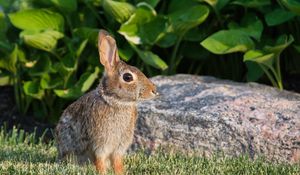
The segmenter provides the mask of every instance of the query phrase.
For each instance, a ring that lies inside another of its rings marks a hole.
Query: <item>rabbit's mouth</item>
[[[156,91],[151,91],[150,93],[146,93],[140,92],[138,96],[138,101],[142,101],[155,99],[159,97],[161,95]]]
[[[154,97],[159,97],[160,95],[160,93],[156,91],[152,91],[152,93],[156,96]]]

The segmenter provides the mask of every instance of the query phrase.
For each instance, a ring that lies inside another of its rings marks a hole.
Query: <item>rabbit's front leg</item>
[[[101,174],[106,174],[107,169],[106,165],[106,161],[109,155],[109,153],[110,151],[104,148],[98,148],[97,150],[96,148],[95,155],[95,159],[94,163],[96,167],[97,172],[99,172]]]
[[[105,159],[101,158],[96,158],[94,163],[97,171],[98,172],[102,174],[106,174],[106,170]]]
[[[120,175],[124,173],[123,159],[123,155],[114,153],[112,155],[111,153],[110,159],[113,169],[115,173],[115,174]]]
[[[123,164],[123,158],[127,150],[131,143],[130,139],[124,139],[112,153],[110,156],[110,160],[115,173],[115,174],[119,175],[124,174],[125,170]],[[122,137],[125,138],[127,137]]]

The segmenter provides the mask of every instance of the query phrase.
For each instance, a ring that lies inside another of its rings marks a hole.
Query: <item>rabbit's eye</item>
[[[128,73],[124,73],[126,74],[123,74],[123,80],[126,82],[130,82],[134,79],[133,78],[132,74]]]

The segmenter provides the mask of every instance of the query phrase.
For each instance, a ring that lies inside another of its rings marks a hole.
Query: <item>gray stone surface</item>
[[[221,80],[210,77],[203,77],[188,75],[177,75],[175,76],[159,76],[152,79],[157,86],[161,96],[154,100],[144,102],[139,105],[139,116],[134,140],[133,149],[142,148],[154,153],[159,148],[164,148],[170,151],[180,151],[188,153],[194,153],[207,156],[220,152],[230,156],[235,156],[243,154],[247,154],[252,158],[263,156],[270,160],[276,160],[282,162],[296,162],[300,160],[300,95],[285,91],[281,92],[274,88],[254,83],[238,83],[230,81]]]

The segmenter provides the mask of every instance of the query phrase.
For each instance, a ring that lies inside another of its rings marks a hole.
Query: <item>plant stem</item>
[[[53,50],[50,52],[48,53],[51,53],[58,61],[62,61],[61,60],[58,54]]]
[[[149,76],[152,77],[154,75],[152,70],[151,69],[148,65],[145,65],[147,71]]]
[[[277,87],[278,88],[280,87],[278,85],[272,76],[264,66],[260,65],[259,65],[261,68],[265,73],[271,82],[273,86]]]
[[[18,109],[21,114],[25,114],[26,110],[25,112],[24,105],[24,100],[22,100],[22,86],[20,80],[21,80],[20,75],[20,71],[21,73],[20,67],[17,61],[16,66],[16,71],[13,75],[14,87],[15,98],[17,106]]]
[[[275,68],[277,72],[278,80],[277,78],[279,89],[282,90],[283,90],[282,78],[281,74],[280,63],[280,58],[278,55],[276,58],[276,68]]]
[[[72,72],[68,72],[64,79],[64,83],[63,88],[65,89],[69,87],[67,87],[70,77],[72,76],[73,70]]]
[[[84,1],[87,6],[91,11],[92,14],[95,15],[95,16],[99,22],[102,27],[107,28],[104,26],[107,26],[103,24],[105,24],[101,18],[97,13],[93,7],[94,6],[91,6],[88,2]]]
[[[223,28],[223,24],[221,19],[219,11],[217,10],[215,6],[213,6],[213,10],[216,15],[216,17],[217,21],[222,28]]]
[[[70,32],[73,37],[73,26],[71,22],[71,20],[67,14],[65,14],[66,19],[67,23],[68,24],[70,28]]]
[[[29,107],[32,100],[32,98],[28,96],[26,96],[28,97],[24,96],[24,101],[25,105],[23,106],[25,106],[24,110],[24,114],[27,113]]]
[[[13,79],[14,83],[14,90],[15,98],[18,110],[19,110],[19,112],[23,114],[23,113],[20,97],[19,89],[18,85],[19,87],[18,81],[16,76],[15,75]]]
[[[281,79],[278,74],[278,72],[276,72],[276,70],[272,67],[268,68],[270,69],[274,76],[276,80],[277,87],[281,90],[282,90],[282,84]]]
[[[40,99],[42,110],[43,110],[43,114],[47,116],[45,116],[43,117],[43,121],[46,122],[47,122],[47,118],[48,118],[47,114],[48,114],[47,106],[46,102],[42,99],[41,101]]]
[[[48,121],[55,115],[53,115],[55,108],[54,110],[53,104],[55,97],[56,96],[51,95],[51,91],[49,90],[45,90],[45,101],[44,99],[46,107],[48,110],[48,114],[47,112],[48,116],[47,114],[46,119]]]
[[[181,35],[180,35],[176,42],[175,46],[173,50],[170,62],[169,74],[173,74],[176,73],[176,58],[179,46],[181,42],[185,32]]]

